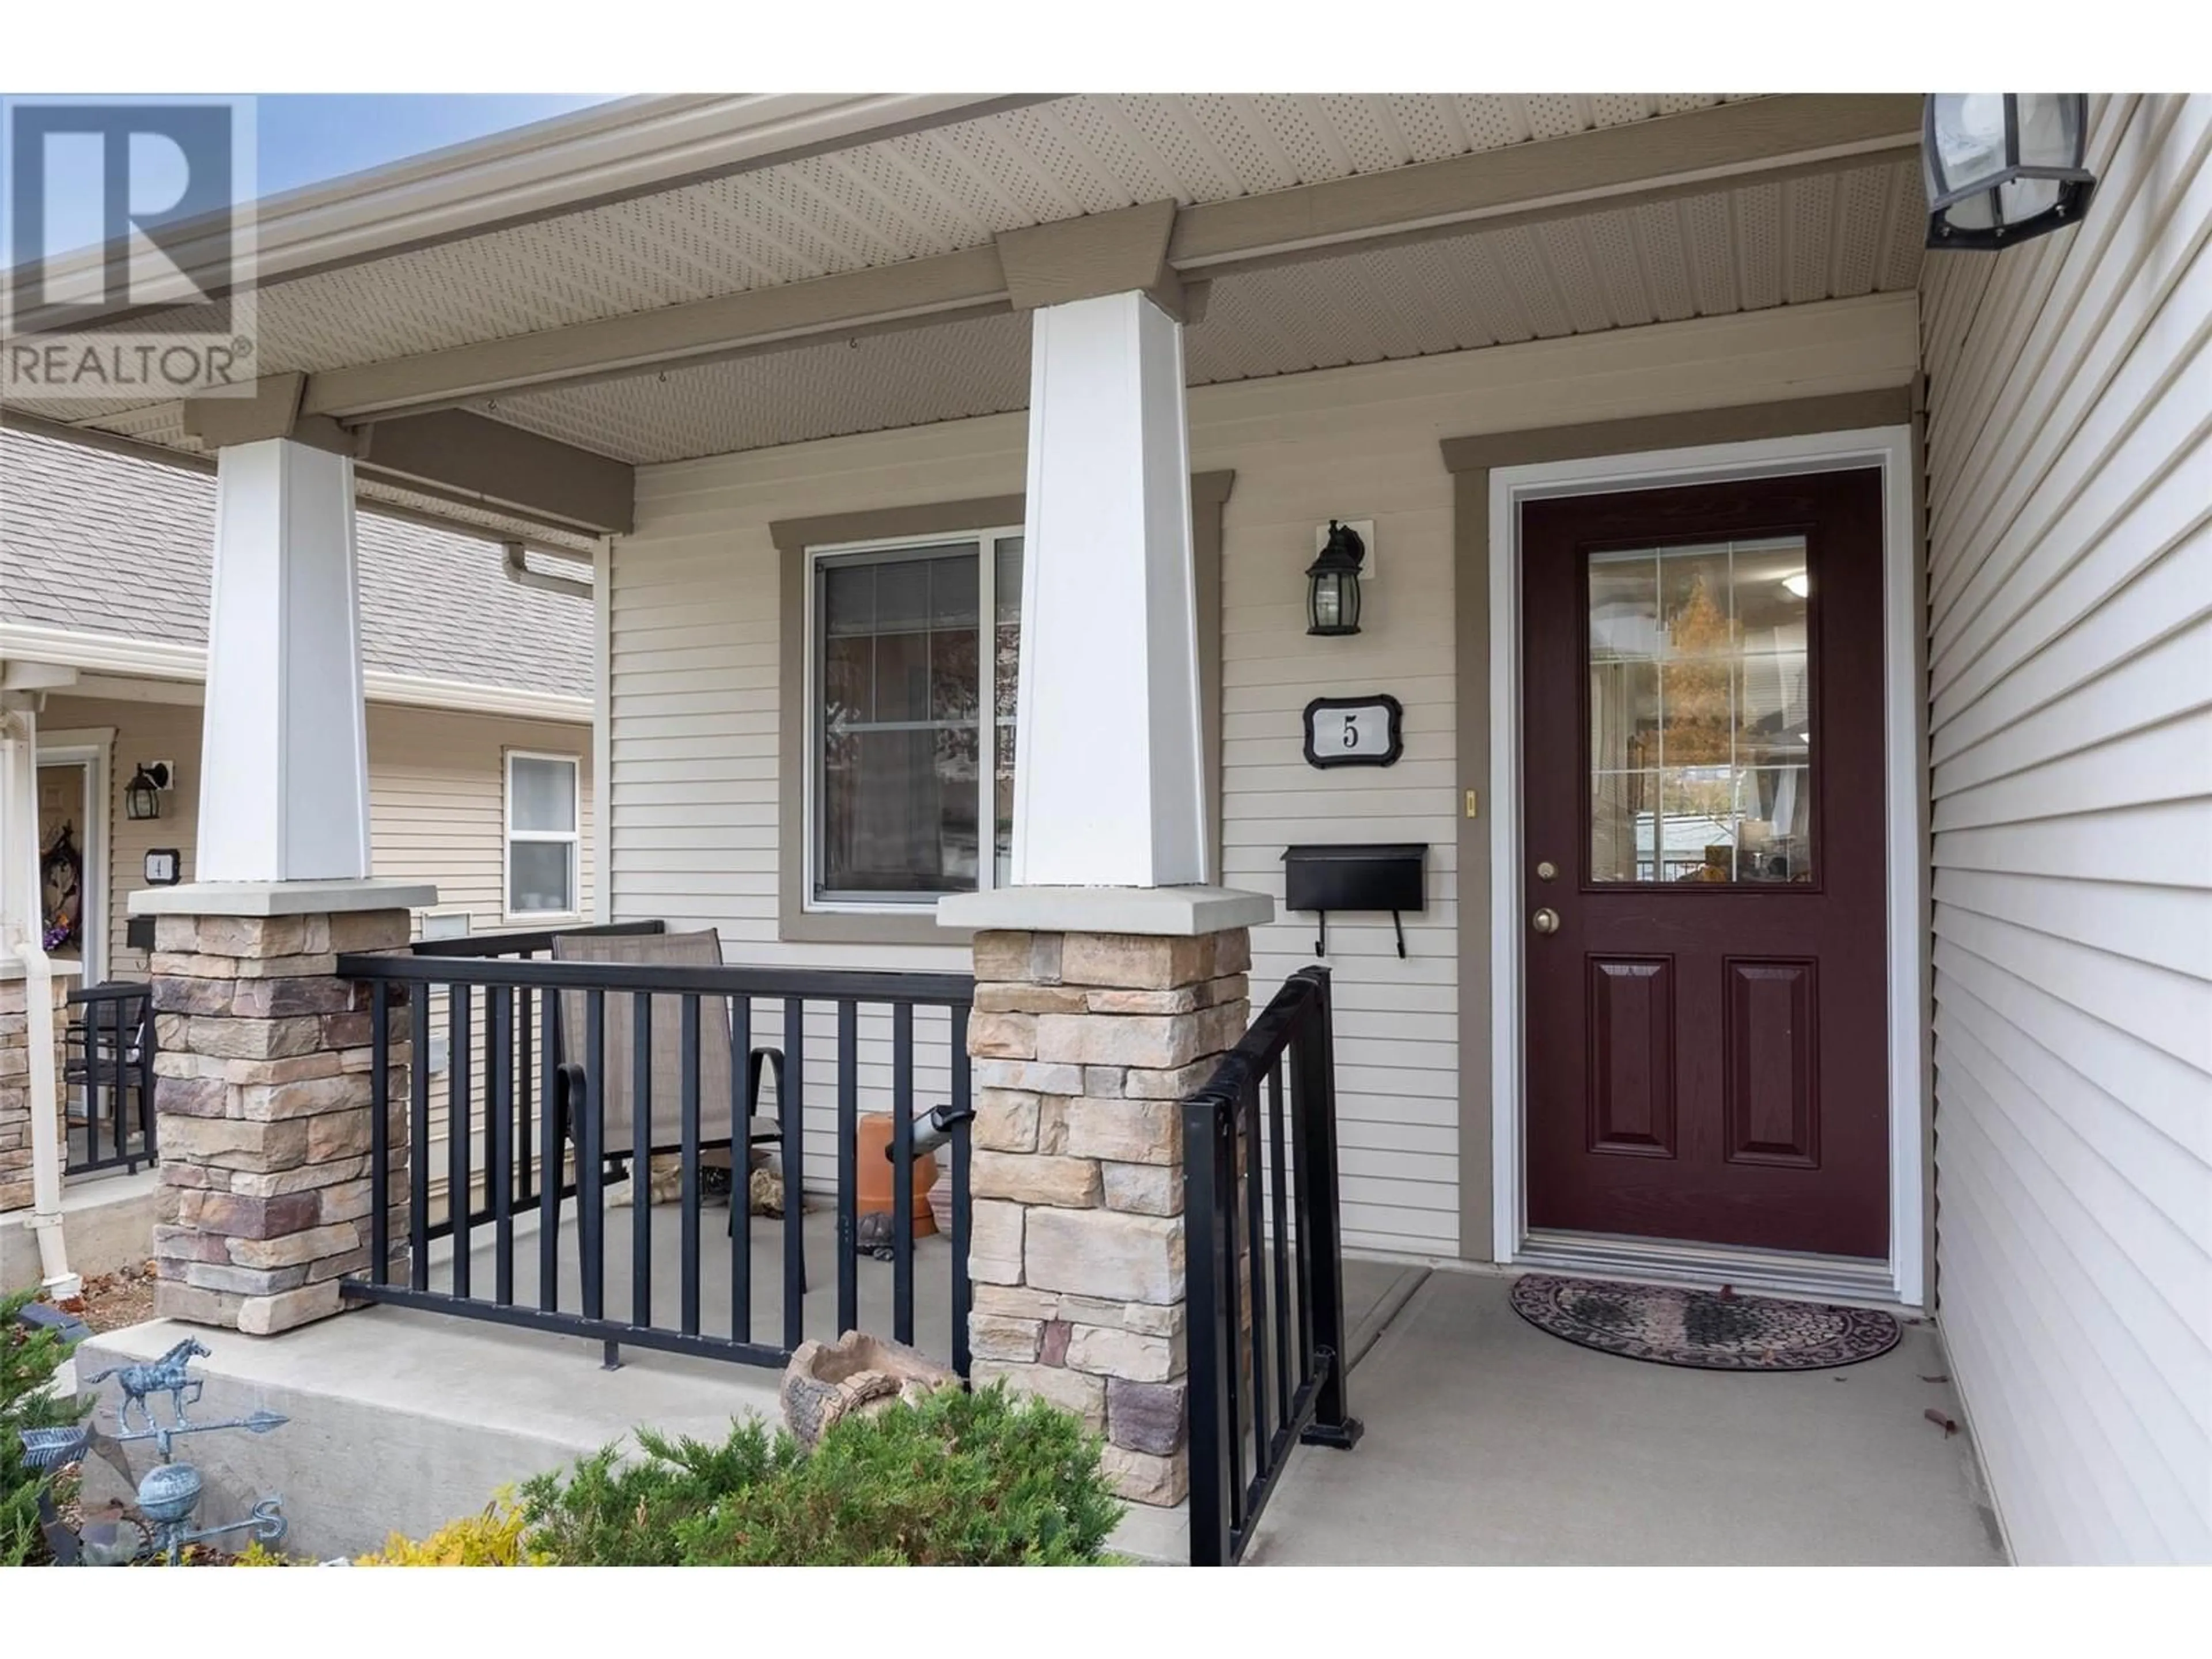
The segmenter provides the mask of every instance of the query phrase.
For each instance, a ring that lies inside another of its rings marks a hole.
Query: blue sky
[[[602,100],[600,95],[487,94],[280,94],[257,99],[258,194],[267,196],[551,117]]]
[[[263,94],[255,99],[256,196],[265,198],[567,112],[602,100],[611,94]],[[55,252],[98,240],[100,223],[95,155],[79,201],[49,198],[47,229]],[[0,222],[0,267],[12,263],[11,226]],[[58,180],[49,190],[66,188]]]

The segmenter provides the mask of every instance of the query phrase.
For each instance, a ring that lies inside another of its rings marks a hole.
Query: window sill
[[[812,910],[787,903],[779,919],[779,939],[785,941],[901,945],[965,945],[972,940],[973,930],[939,927],[933,905],[866,909]]]

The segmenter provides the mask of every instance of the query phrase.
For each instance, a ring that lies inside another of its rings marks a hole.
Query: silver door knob
[[[1536,910],[1532,918],[1532,926],[1537,933],[1547,936],[1555,933],[1560,926],[1560,918],[1555,909],[1547,907]]]

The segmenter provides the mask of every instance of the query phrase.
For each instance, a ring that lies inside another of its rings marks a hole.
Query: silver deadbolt
[[[1532,925],[1535,932],[1542,935],[1552,935],[1557,932],[1560,925],[1560,918],[1555,909],[1547,907],[1536,909],[1532,919]]]
[[[1556,878],[1558,871],[1557,866],[1549,860],[1542,860],[1538,863],[1535,869],[1535,874],[1540,880],[1549,883]]]

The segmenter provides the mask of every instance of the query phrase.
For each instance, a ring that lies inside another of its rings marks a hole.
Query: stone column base
[[[1134,1503],[1171,1507],[1187,1498],[1189,1479],[1182,1099],[1200,1088],[1248,1026],[1249,935],[1242,926],[1186,936],[986,930],[975,938],[975,1003],[969,1030],[977,1112],[973,1131],[972,1381],[980,1387],[999,1380],[1075,1412],[1106,1439],[1103,1466],[1120,1494]]]
[[[389,908],[331,914],[159,915],[151,968],[158,1041],[155,1095],[162,1186],[154,1235],[156,1315],[261,1335],[340,1312],[339,1277],[370,1267],[373,1035],[369,988],[334,975],[337,953],[402,948],[410,936],[408,911]],[[392,1239],[406,1239],[408,1036],[401,1008],[393,1007],[388,1051]]]
[[[0,969],[0,1212],[31,1208],[34,1201],[31,1076],[33,1060],[29,1043],[28,981],[10,959],[10,966]],[[62,1009],[75,977],[74,969],[55,975],[51,982],[57,1042],[64,1022]],[[65,1115],[58,1076],[56,1098]],[[58,1074],[60,1061],[58,1054],[52,1058]],[[0,1285],[0,1293],[21,1287]],[[57,1130],[65,1136],[65,1121]]]

